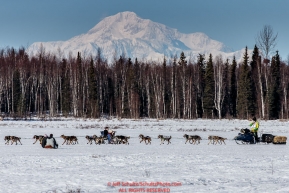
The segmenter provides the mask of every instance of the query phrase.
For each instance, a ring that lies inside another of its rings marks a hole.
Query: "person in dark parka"
[[[57,149],[58,147],[58,145],[54,137],[53,138],[53,134],[49,134],[51,135],[48,137],[47,136],[43,138],[42,143],[42,147],[45,148],[52,148]]]

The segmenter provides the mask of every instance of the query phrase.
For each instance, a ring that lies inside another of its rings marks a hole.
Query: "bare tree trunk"
[[[124,110],[125,100],[124,102],[125,98],[125,93],[126,81],[127,77],[126,76],[127,72],[127,68],[126,65],[122,65],[121,74],[121,82],[122,80],[121,89],[121,114],[124,115]]]
[[[257,63],[258,77],[259,86],[260,90],[261,104],[261,114],[262,118],[265,118],[265,108],[264,95],[263,91],[262,76],[261,64],[258,59]],[[266,76],[266,72],[265,71],[265,76]],[[267,82],[267,78],[266,78],[266,82]],[[267,83],[265,84],[267,85]]]
[[[72,66],[72,61],[70,61],[69,64],[70,65],[69,70],[70,76],[69,74],[70,78],[70,87],[73,89],[71,90],[72,96],[72,104],[73,114],[74,116],[78,116],[78,89],[77,85],[78,83],[76,74],[75,70],[75,66]]]
[[[2,98],[4,91],[4,87],[5,89],[4,82],[5,82],[3,76],[0,76],[0,104],[4,104],[2,102],[3,100],[3,96]]]
[[[12,102],[12,100],[11,96],[13,93],[10,94],[9,89],[9,88],[11,84],[11,76],[10,78],[8,74],[7,76],[8,76],[5,82],[6,82],[6,87],[5,91],[6,91],[7,109],[8,113],[9,113],[13,112],[13,110],[11,106]]]
[[[215,59],[217,60],[216,63],[214,70],[215,82],[215,100],[214,98],[215,107],[218,112],[218,118],[221,119],[222,117],[222,113],[221,115],[223,103],[225,94],[224,93],[223,73],[224,65],[223,67],[222,57],[219,57],[219,56]]]
[[[281,77],[283,93],[282,112],[282,119],[286,118],[285,117],[285,115],[287,120],[288,116],[288,104],[287,100],[288,94],[287,88],[288,80],[288,72],[287,68],[288,69],[287,65],[283,64],[285,65],[282,65],[282,70],[281,70],[282,72]]]
[[[172,95],[171,93],[172,103],[172,117],[175,118],[176,118],[176,112],[177,114],[176,109],[177,109],[176,106],[176,86],[175,73],[176,73],[174,68],[172,69],[171,82],[171,89],[172,93],[171,91]]]
[[[265,67],[264,72],[265,70],[264,74],[265,78],[265,85],[267,96],[268,94],[268,65],[269,64],[265,63]],[[265,101],[267,99],[263,99],[264,103],[264,118],[265,116],[267,120],[269,117],[268,113],[269,111],[268,109],[269,105],[266,106]],[[267,111],[267,116],[266,114]]]
[[[189,81],[189,85],[188,92],[189,90],[188,97],[189,101],[187,102],[189,103],[188,108],[188,118],[191,119],[192,119],[192,79],[190,76]]]
[[[54,116],[55,114],[55,102],[56,100],[55,95],[56,85],[54,80],[48,79],[47,83],[46,84],[47,86],[49,106],[49,114],[50,116]]]
[[[151,101],[150,96],[151,98],[150,91],[150,87],[149,89],[150,83],[149,85],[149,81],[148,79],[145,83],[146,92],[148,100],[148,117],[151,118],[150,112],[151,108]]]
[[[84,65],[83,76],[82,75],[83,79],[83,88],[82,90],[83,94],[82,92],[83,102],[82,106],[83,110],[83,115],[85,115],[86,117],[87,113],[87,109],[89,108],[88,105],[88,95],[89,97],[88,92],[88,65]]]
[[[161,116],[162,108],[161,110],[162,104],[161,106],[162,100],[161,102],[162,98],[163,92],[162,94],[163,82],[161,76],[159,76],[159,70],[156,66],[152,69],[151,74],[151,78],[154,92],[156,107],[155,106],[156,112],[156,117],[158,120]]]
[[[186,85],[186,69],[185,65],[182,65],[182,87],[183,103],[183,118],[187,118],[187,114],[186,107],[187,106],[186,99],[186,92],[187,94]]]
[[[288,116],[287,111],[288,113],[287,104],[288,106],[287,101],[287,89],[285,88],[283,88],[284,103],[284,112],[285,110],[287,117],[286,115],[286,119],[288,119]]]
[[[128,105],[130,117],[132,117],[132,107],[133,109],[132,105],[133,101],[132,103],[133,95],[133,90],[131,84],[132,83],[128,83],[131,85],[127,86],[130,88],[127,89],[128,97]]]

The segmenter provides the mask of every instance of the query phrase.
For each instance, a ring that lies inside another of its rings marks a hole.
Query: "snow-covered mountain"
[[[107,17],[86,33],[72,38],[66,41],[44,42],[39,42],[33,43],[28,49],[29,54],[35,54],[39,52],[41,46],[45,47],[45,51],[57,54],[62,53],[66,56],[71,52],[75,56],[79,51],[84,55],[96,55],[99,47],[102,53],[102,56],[109,61],[112,61],[115,56],[117,58],[121,55],[142,60],[162,60],[165,55],[168,59],[176,55],[178,56],[183,50],[188,59],[189,57],[195,60],[199,53],[204,54],[208,56],[211,52],[213,56],[222,55],[223,59],[235,57],[238,61],[242,58],[243,50],[234,51],[220,42],[211,39],[204,33],[199,33],[184,34],[179,32],[175,29],[170,28],[162,24],[151,21],[151,20],[139,18],[134,12],[122,12],[115,15]]]

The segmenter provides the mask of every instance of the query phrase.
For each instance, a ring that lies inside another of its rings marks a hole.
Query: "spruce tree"
[[[251,85],[250,70],[248,64],[248,52],[247,47],[246,47],[243,59],[243,63],[240,68],[238,92],[237,101],[237,109],[238,117],[243,119],[251,117],[251,116],[255,114],[252,112],[251,99],[252,101],[251,92]]]
[[[206,117],[210,117],[210,115],[213,115],[215,90],[214,71],[213,63],[212,58],[212,54],[209,55],[209,60],[207,63],[205,70],[205,86],[204,91],[203,106]]]
[[[69,113],[71,109],[70,108],[71,102],[71,98],[70,94],[71,92],[69,79],[69,75],[67,67],[67,60],[65,59],[63,59],[61,63],[61,93],[60,104],[62,112],[64,116],[68,116]]]
[[[185,118],[186,114],[186,101],[187,83],[187,79],[186,75],[187,65],[186,57],[183,51],[180,55],[180,58],[178,63],[179,65],[179,91],[180,115],[181,117]]]
[[[169,87],[169,82],[167,74],[167,62],[165,56],[163,62],[162,66],[163,66],[162,72],[163,70],[163,74],[162,77],[163,75],[164,86],[163,84],[164,88],[164,114],[165,118],[167,118],[170,112],[170,95],[171,95]]]
[[[134,87],[133,85],[135,92],[138,92],[136,93],[140,94],[140,65],[137,58],[135,58],[135,61],[133,67],[134,78],[133,76],[134,82]]]
[[[77,77],[78,94],[77,92],[78,96],[78,101],[79,113],[82,113],[77,115],[78,116],[82,116],[83,112],[84,112],[83,105],[83,80],[84,82],[83,78],[82,65],[82,60],[80,52],[78,52],[77,57],[76,63],[77,65],[77,75],[78,79]]]
[[[232,64],[230,68],[230,81],[229,98],[229,104],[230,114],[232,117],[236,117],[237,115],[236,105],[237,99],[237,82],[236,71],[237,65],[236,60],[234,55],[233,59]]]
[[[141,83],[140,85],[141,74],[140,69],[141,71],[140,64],[137,58],[135,58],[135,61],[133,65],[133,88],[132,86],[133,93],[133,97],[134,109],[133,116],[134,114],[135,118],[139,118],[141,115],[142,110],[141,109]]]
[[[20,75],[19,69],[18,68],[16,69],[15,70],[13,74],[13,109],[14,113],[21,113],[23,107],[22,100],[21,88]]]
[[[127,117],[131,117],[131,109],[129,101],[130,101],[130,95],[132,91],[132,87],[134,83],[133,82],[133,76],[134,76],[132,67],[132,63],[131,58],[128,58],[127,62],[126,60],[126,65],[127,71],[125,75],[126,79],[126,86],[124,94],[124,116]]]
[[[258,68],[257,64],[259,59],[259,51],[256,45],[255,45],[252,56],[252,61],[250,63],[251,68],[250,75],[250,79],[251,79],[250,83],[251,88],[250,89],[251,93],[250,110],[251,108],[250,112],[253,114],[255,114],[258,107],[257,102],[257,97],[258,91],[257,93],[258,77]]]
[[[280,98],[281,92],[281,83],[280,64],[280,57],[277,50],[275,57],[272,58],[271,63],[271,81],[269,89],[269,119],[277,119],[279,118],[279,114],[281,110],[281,100],[280,102],[281,96]]]
[[[199,54],[197,64],[198,72],[197,76],[196,91],[197,89],[196,95],[197,93],[196,100],[197,98],[196,102],[197,116],[198,118],[202,118],[203,116],[203,96],[205,84],[205,58],[204,58],[205,56],[201,54]]]
[[[186,66],[187,64],[186,57],[184,53],[185,52],[181,52],[180,57],[180,59],[178,63],[180,66]]]
[[[94,63],[93,59],[91,58],[89,67],[88,72],[88,93],[90,103],[88,107],[88,114],[92,117],[96,117],[98,114],[98,109],[97,92],[97,87],[96,74],[95,70]]]

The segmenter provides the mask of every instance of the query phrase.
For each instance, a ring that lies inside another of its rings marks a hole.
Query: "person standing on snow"
[[[252,121],[249,126],[251,127],[251,134],[252,132],[254,136],[256,141],[258,141],[258,135],[259,123],[256,118],[257,117],[253,117],[252,120]]]

